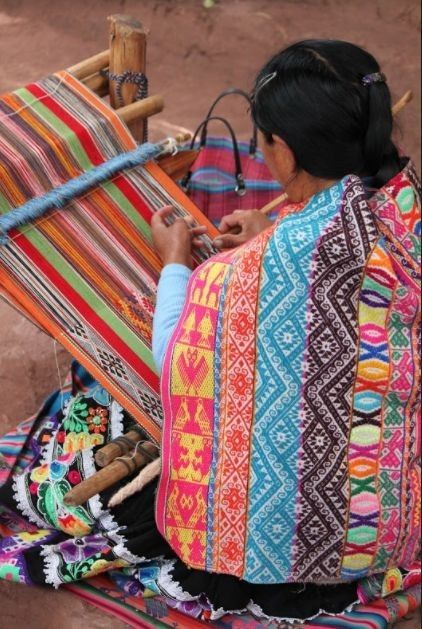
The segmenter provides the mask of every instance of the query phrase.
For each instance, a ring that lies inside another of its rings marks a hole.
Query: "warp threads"
[[[63,208],[74,199],[81,196],[89,190],[108,180],[120,171],[142,165],[155,158],[164,151],[163,144],[144,143],[132,151],[120,154],[86,172],[39,197],[34,198],[0,217],[0,245],[8,244],[8,231],[33,221],[41,217],[49,210],[53,208]]]

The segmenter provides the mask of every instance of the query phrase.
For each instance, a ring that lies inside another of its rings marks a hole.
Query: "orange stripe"
[[[39,308],[8,275],[0,266],[0,282],[4,288],[21,306],[41,327],[69,351],[88,371],[123,407],[127,411],[132,414],[137,421],[148,433],[155,442],[160,443],[160,430],[126,395],[122,390],[115,386],[113,382],[107,378],[95,362],[78,346],[68,337],[60,329],[57,325],[43,314]]]
[[[51,133],[51,129],[47,127],[43,123],[35,114],[31,112],[31,108],[28,107],[19,112],[19,117],[27,123],[29,127],[36,131],[38,136],[40,136],[52,149],[54,154],[72,178],[80,174],[80,172],[75,165],[70,162],[67,156],[67,152],[64,141],[62,139]],[[19,110],[22,106],[21,102],[13,100],[12,96],[7,96],[2,99],[15,111]]]
[[[0,177],[2,181],[2,185],[7,189],[8,196],[7,201],[12,204],[16,204],[20,205],[26,201],[26,199],[21,191],[17,186],[13,179],[11,179],[9,173],[5,168],[0,162]]]

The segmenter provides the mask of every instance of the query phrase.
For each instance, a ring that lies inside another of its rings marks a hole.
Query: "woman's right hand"
[[[228,249],[236,247],[243,244],[257,235],[272,225],[272,221],[258,210],[235,210],[232,214],[224,216],[220,224],[219,229],[221,233],[214,241],[214,246],[219,249]]]

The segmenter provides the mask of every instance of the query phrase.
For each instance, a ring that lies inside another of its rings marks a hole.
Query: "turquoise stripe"
[[[298,497],[299,485],[298,454],[301,448],[300,417],[302,386],[302,370],[305,362],[306,340],[306,319],[311,282],[311,262],[321,234],[340,210],[343,186],[341,182],[314,196],[302,212],[289,216],[280,223],[269,243],[263,262],[257,332],[257,356],[255,396],[255,415],[253,432],[247,529],[245,579],[255,583],[274,583],[287,581],[291,572],[296,521],[295,509]]]

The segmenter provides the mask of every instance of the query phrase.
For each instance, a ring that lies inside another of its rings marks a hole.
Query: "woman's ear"
[[[289,172],[291,175],[297,171],[297,165],[295,156],[293,152],[284,140],[278,136],[273,134],[272,134],[274,158],[280,169],[280,166],[284,172],[284,173]]]

